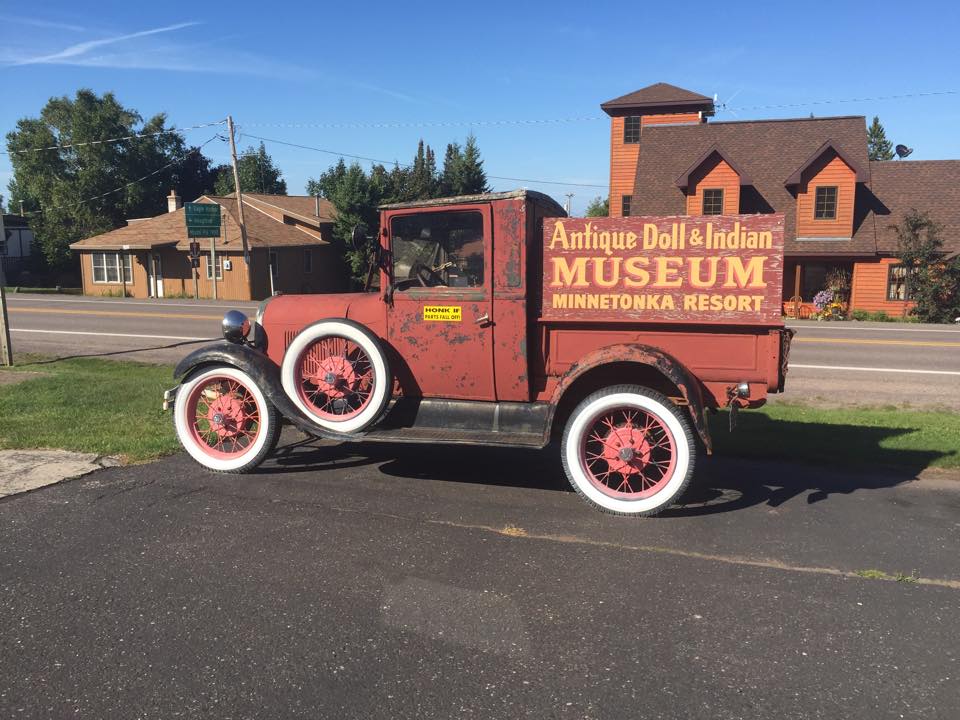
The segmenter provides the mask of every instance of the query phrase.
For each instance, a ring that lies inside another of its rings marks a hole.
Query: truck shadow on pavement
[[[694,516],[730,512],[761,504],[773,508],[797,499],[812,504],[855,492],[890,488],[912,481],[936,459],[952,454],[948,451],[898,449],[884,446],[892,439],[914,431],[910,428],[886,428],[773,421],[757,413],[730,434],[715,429],[716,452],[711,458],[701,453],[693,482],[681,502],[663,513],[661,517]],[[357,443],[336,444],[314,439],[283,443],[263,473],[287,473],[332,470],[378,465],[378,472],[392,477],[570,492],[559,457],[559,442],[540,450],[472,446]]]

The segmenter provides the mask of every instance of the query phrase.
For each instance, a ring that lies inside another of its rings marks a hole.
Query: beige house
[[[79,252],[84,295],[125,295],[140,298],[193,297],[235,300],[259,300],[273,293],[312,293],[344,291],[348,287],[349,273],[331,240],[334,208],[327,200],[308,196],[282,196],[247,193],[242,194],[250,255],[249,265],[244,261],[236,197],[203,196],[196,201],[221,205],[221,237],[198,239],[201,248],[200,267],[194,270],[191,266],[184,212],[180,198],[170,191],[167,213],[156,217],[129,221],[127,226],[73,243],[70,248]]]

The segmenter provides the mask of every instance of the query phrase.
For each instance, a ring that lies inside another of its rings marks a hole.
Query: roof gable
[[[736,172],[739,177],[741,185],[747,185],[751,184],[751,180],[748,174],[726,153],[715,143],[703,153],[675,180],[675,185],[682,189],[686,189],[689,185],[690,176],[709,161],[715,157],[725,162]]]
[[[839,253],[873,255],[876,251],[876,237],[870,212],[872,205],[869,183],[858,183],[853,225],[855,237],[848,243],[796,242],[796,198],[792,188],[784,187],[783,180],[828,140],[860,167],[868,167],[866,124],[864,116],[714,122],[685,125],[645,126],[633,191],[632,210],[645,215],[678,215],[686,213],[687,197],[675,182],[695,161],[716,145],[739,162],[744,172],[750,175],[750,185],[741,186],[741,208],[743,213],[762,213],[781,212],[785,213],[785,236],[788,253],[827,254]]]
[[[686,107],[693,109],[706,109],[712,111],[713,107],[713,102],[712,98],[666,83],[659,82],[645,87],[601,104],[601,108],[608,113],[613,110],[635,109],[670,108],[680,109]]]
[[[790,186],[802,184],[802,175],[807,170],[827,152],[832,151],[849,167],[855,172],[857,182],[867,182],[869,178],[866,172],[858,163],[854,161],[837,146],[832,139],[828,139],[801,164],[784,182],[784,186]]]

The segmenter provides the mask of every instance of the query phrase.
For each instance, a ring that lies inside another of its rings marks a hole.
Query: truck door
[[[396,372],[408,395],[477,400],[494,400],[491,268],[492,238],[489,205],[456,205],[441,209],[388,213],[385,219],[392,267],[392,305],[388,305],[388,339],[398,355]]]

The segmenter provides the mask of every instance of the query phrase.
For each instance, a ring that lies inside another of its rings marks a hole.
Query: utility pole
[[[13,366],[11,338],[10,337],[5,290],[6,282],[4,267],[4,257],[0,254],[0,364],[8,366]],[[0,240],[5,242],[6,238],[2,212],[0,212]]]
[[[564,208],[567,214],[570,215],[572,206],[572,198],[575,194],[571,192],[566,193],[567,201]]]
[[[234,127],[232,116],[228,115],[227,119],[233,174],[235,182],[235,191],[238,209],[238,216],[241,233],[244,261],[248,267],[250,263],[250,256],[247,235],[244,218],[244,210],[238,168],[238,162],[236,150]]]
[[[210,241],[210,253],[209,264],[212,282],[212,299],[216,300],[218,299],[217,288],[217,272],[215,242],[217,237],[211,236]],[[224,221],[221,225],[223,234],[226,232],[226,224]]]

